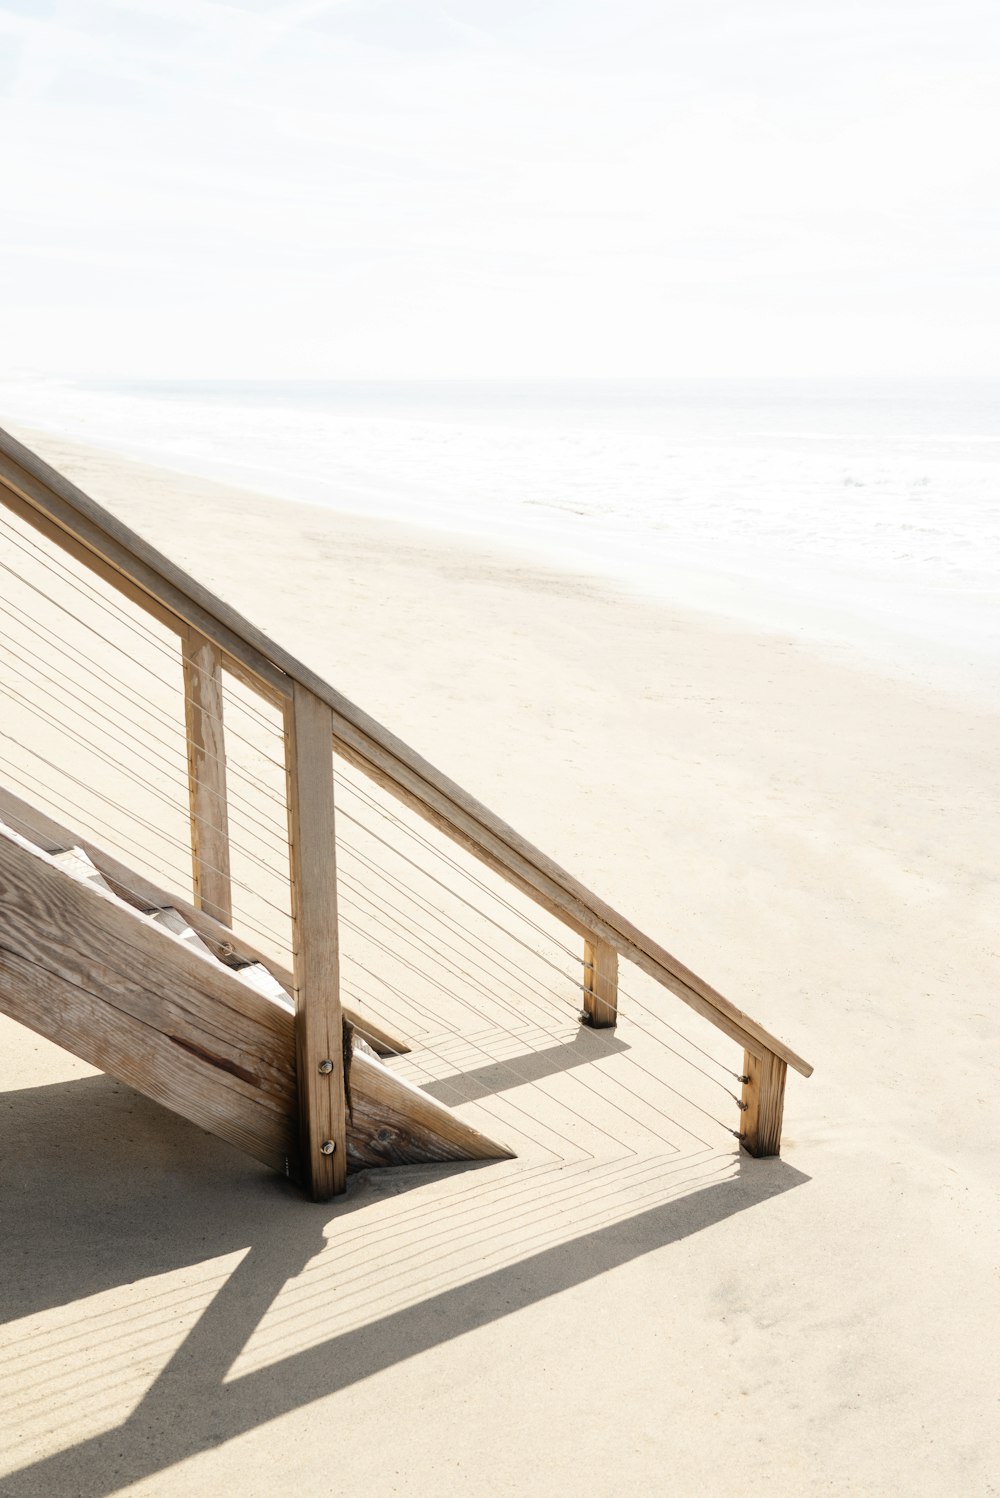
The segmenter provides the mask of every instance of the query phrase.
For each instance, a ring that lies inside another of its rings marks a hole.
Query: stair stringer
[[[286,1175],[299,1178],[298,1113],[293,1015],[243,982],[220,963],[88,878],[68,872],[61,862],[0,823],[0,1011],[84,1060]],[[352,1058],[348,1154],[351,1167],[508,1158],[512,1152],[481,1134],[448,1108],[390,1071],[378,1058],[358,1048]]]
[[[297,1109],[293,1018],[230,974],[111,894],[69,875],[52,857],[0,827],[0,1010],[82,1059],[285,1174],[297,1175]]]

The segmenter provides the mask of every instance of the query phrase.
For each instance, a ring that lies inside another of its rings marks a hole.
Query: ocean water
[[[38,377],[0,380],[0,421],[34,425],[189,472],[233,480],[271,494],[487,540],[551,565],[598,572],[639,593],[866,654],[914,674],[1000,684],[1000,380],[364,382],[63,381]]]

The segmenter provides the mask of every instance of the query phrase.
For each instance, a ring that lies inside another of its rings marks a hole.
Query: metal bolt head
[[[328,1156],[334,1154],[336,1147],[335,1141],[331,1140],[326,1140],[321,1143],[320,1147],[321,1153]]]
[[[331,1074],[334,1068],[332,1060],[325,1059],[318,1062],[318,1070],[320,1074],[326,1075]]]

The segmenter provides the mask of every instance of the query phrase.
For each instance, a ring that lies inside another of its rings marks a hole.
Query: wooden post
[[[785,1061],[768,1051],[760,1059],[744,1051],[744,1072],[747,1079],[743,1084],[742,1099],[745,1109],[742,1113],[741,1138],[742,1147],[751,1155],[757,1157],[778,1156],[780,1152],[784,1096],[787,1067]]]
[[[339,986],[339,953],[335,845],[332,710],[296,681],[285,713],[296,1018],[296,1047],[302,1170],[304,1182],[314,1200],[324,1200],[346,1189],[347,1161],[343,1028]]]
[[[614,1027],[617,1022],[618,966],[618,954],[615,947],[596,938],[584,940],[584,973],[583,996],[585,1022],[596,1028]]]
[[[195,904],[226,926],[232,925],[230,862],[223,713],[222,656],[216,645],[193,630],[186,630],[182,641],[194,897]]]

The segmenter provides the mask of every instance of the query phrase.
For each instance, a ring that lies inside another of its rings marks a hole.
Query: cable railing
[[[387,795],[338,761],[334,776],[338,798],[338,859],[345,993],[372,993],[358,987],[357,968],[374,987],[391,987],[413,1016],[451,1025],[429,1040],[422,1034],[406,1061],[420,1085],[434,1087],[438,1078],[452,1090],[446,1100],[452,1102],[458,1085],[488,1109],[495,1127],[514,1128],[537,1147],[533,1153],[565,1165],[610,1154],[622,1160],[653,1149],[672,1152],[687,1135],[704,1144],[697,1128],[702,1124],[731,1137],[737,1131],[686,1084],[679,1090],[639,1058],[659,1051],[715,1089],[737,1103],[738,1072],[654,1012],[633,993],[618,1033],[629,1038],[604,1050],[600,1037],[612,1035],[610,1028],[594,1030],[584,1066],[580,1055],[546,1073],[550,1058],[565,1058],[580,1021],[581,987],[579,960],[553,918],[540,914],[493,876],[478,874],[470,858],[399,810]],[[512,1117],[510,1091],[523,1101],[528,1083],[545,1102],[547,1124],[535,1115]],[[477,1081],[486,1076],[489,1101],[475,1090]],[[667,1111],[671,1094],[685,1120]],[[374,847],[382,856],[378,863],[368,855]]]
[[[394,1039],[399,1074],[447,1104],[475,1108],[503,1134],[558,1162],[635,1157],[639,1136],[669,1154],[685,1138],[701,1149],[722,1130],[755,1156],[779,1153],[786,1067],[810,1075],[808,1063],[445,776],[10,436],[0,431],[0,706],[0,820],[53,846],[75,835],[113,888],[141,910],[172,902],[214,954],[233,964],[264,962],[294,998],[294,1068],[299,1145],[295,1171],[317,1199],[345,1189],[352,1112],[350,1023],[362,1035]],[[664,1016],[663,988],[743,1050],[732,1065]],[[675,1087],[649,1061],[655,1054],[685,1068],[692,1086]],[[574,1048],[581,1021],[589,1027],[585,1065]],[[627,990],[618,979],[620,961],[635,969]]]

